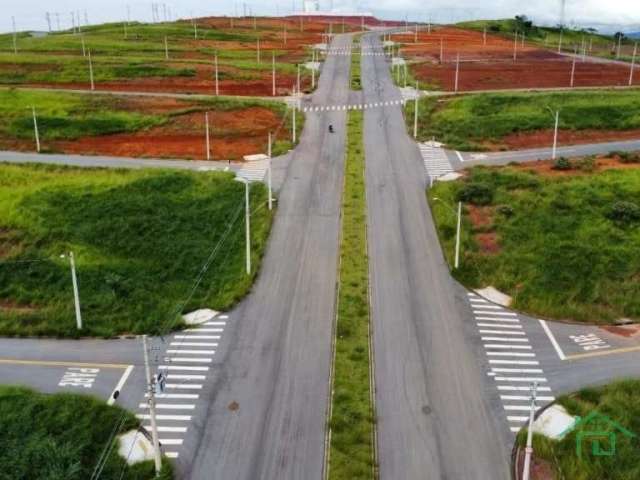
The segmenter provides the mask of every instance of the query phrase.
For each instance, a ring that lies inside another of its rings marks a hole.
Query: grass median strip
[[[340,286],[338,298],[338,312],[336,338],[334,379],[332,403],[329,478],[335,480],[370,479],[374,477],[373,448],[374,415],[370,383],[370,368],[368,266],[366,231],[366,202],[365,191],[363,134],[362,130],[363,112],[350,112],[348,124],[348,150],[346,163],[342,210],[342,235],[340,257]]]

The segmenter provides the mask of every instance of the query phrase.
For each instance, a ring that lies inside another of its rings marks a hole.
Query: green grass
[[[2,467],[1,479],[40,480],[44,479],[85,480],[90,478],[113,429],[122,422],[118,434],[137,428],[140,424],[134,415],[115,406],[108,406],[101,401],[85,395],[62,394],[50,395],[38,393],[22,387],[0,386],[0,463]],[[151,460],[127,467],[124,459],[117,454],[117,444],[107,458],[101,479],[148,480],[154,477],[154,465]],[[171,465],[165,460],[160,480],[168,480],[173,478]]]
[[[513,133],[534,131],[544,129],[553,129],[555,110],[560,109],[560,129],[576,130],[593,129],[622,130],[640,128],[640,90],[617,91],[613,90],[549,93],[517,93],[468,95],[445,99],[426,97],[420,100],[418,140],[425,141],[433,137],[447,144],[449,148],[460,150],[486,150],[485,142],[499,143],[503,137]],[[407,102],[406,119],[409,128],[413,128],[414,102]]]
[[[361,57],[360,53],[353,53],[351,56],[351,70],[350,68],[351,76],[351,90],[358,91],[362,90],[361,71]]]
[[[465,203],[463,224],[461,269],[454,271],[454,276],[471,289],[491,285],[512,296],[514,308],[539,316],[588,322],[608,323],[620,318],[640,319],[640,259],[636,253],[640,247],[640,230],[638,226],[638,211],[626,221],[617,220],[612,216],[620,202],[628,202],[640,206],[640,170],[611,170],[587,175],[563,177],[547,177],[511,167],[492,169],[478,167],[469,171],[468,178],[455,182],[437,183],[429,195],[443,248],[448,260],[452,264],[455,235],[455,215],[452,211],[459,198],[468,198],[468,185],[480,186],[488,195],[489,204],[483,208],[488,220],[482,225],[472,225],[469,215],[470,202]],[[492,253],[481,250],[477,234],[494,234],[500,250]],[[443,201],[432,201],[436,196]]]
[[[374,416],[370,386],[368,263],[366,232],[366,205],[364,172],[363,121],[363,112],[349,112],[348,123],[348,150],[346,159],[345,178],[342,206],[342,235],[340,257],[340,281],[336,338],[333,404],[332,409],[329,478],[333,480],[374,479],[373,444]]]
[[[558,403],[564,406],[570,414],[584,418],[594,411],[607,417],[635,435],[635,438],[628,438],[621,433],[617,434],[615,456],[595,456],[591,454],[591,444],[588,440],[583,445],[583,454],[581,459],[577,454],[577,435],[582,427],[569,433],[561,441],[555,441],[534,433],[534,456],[544,459],[553,465],[558,479],[585,480],[634,480],[640,477],[640,466],[637,455],[640,444],[638,440],[640,433],[640,380],[622,380],[602,387],[586,388],[573,395],[558,397]],[[526,442],[526,431],[522,431],[518,437],[518,443],[523,447]],[[605,431],[613,431],[613,426],[608,426]],[[586,424],[583,431],[591,431]],[[609,443],[605,442],[604,448],[609,448]]]
[[[260,183],[251,186],[252,221],[252,276],[245,275],[245,254],[243,205],[245,188],[228,173],[199,173],[152,170],[134,171],[3,165],[0,172],[0,335],[36,335],[77,336],[68,261],[59,255],[72,249],[76,258],[84,326],[81,334],[106,337],[129,332],[162,333],[180,324],[180,314],[199,308],[229,309],[248,292],[258,269],[270,228],[272,214],[265,208],[266,190]],[[190,296],[192,285],[216,245],[218,250],[200,284]]]

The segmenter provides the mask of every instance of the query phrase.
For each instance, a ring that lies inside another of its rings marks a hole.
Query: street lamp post
[[[420,82],[416,81],[416,96],[415,100],[414,119],[414,139],[417,139],[418,129],[418,119],[419,99],[420,95],[419,90],[419,83]]]
[[[560,112],[558,109],[554,114],[554,112],[551,108],[547,106],[547,109],[552,113],[550,114],[555,115],[555,121],[554,136],[552,152],[552,159],[555,160],[557,155],[557,142],[558,138],[559,120]]]
[[[530,476],[530,470],[531,456],[533,452],[532,443],[534,416],[536,409],[536,404],[535,406],[536,398],[537,382],[533,382],[531,389],[531,395],[530,399],[531,403],[530,407],[528,429],[527,435],[527,439],[525,451],[525,457],[523,469],[523,473],[522,480],[529,480]]]
[[[34,106],[32,106],[32,111],[34,128],[34,132],[37,150],[38,153],[40,153],[41,148],[40,144],[38,127],[37,122],[36,112]]]
[[[272,135],[269,131],[268,140],[268,183],[268,209],[272,211],[272,171],[271,167],[272,163]]]
[[[74,255],[71,250],[68,254],[70,265],[72,279],[72,283],[74,298],[74,302],[76,321],[78,330],[82,330],[82,321],[80,303],[79,291],[76,272],[75,260]],[[64,258],[67,256],[63,254],[59,257]]]
[[[444,205],[451,210],[451,212],[457,215],[456,241],[455,245],[454,262],[454,268],[457,269],[459,268],[460,255],[461,237],[462,210],[462,203],[460,200],[458,203],[458,208],[456,212],[447,204],[437,197],[433,197],[433,200],[441,202]]]

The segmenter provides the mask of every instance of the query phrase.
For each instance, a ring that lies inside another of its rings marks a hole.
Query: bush
[[[589,172],[593,172],[597,166],[597,162],[595,156],[590,156],[581,159],[577,161],[577,168],[582,171]]]
[[[570,170],[574,167],[573,166],[572,162],[568,159],[564,157],[561,157],[555,161],[553,167],[551,167],[555,170],[558,170],[563,171]]]
[[[607,215],[608,218],[620,224],[629,224],[640,220],[640,206],[632,202],[624,201],[619,201],[614,204]]]
[[[471,182],[466,184],[457,194],[457,200],[462,202],[469,203],[480,206],[488,205],[492,203],[494,195],[494,191],[491,185],[483,182]]]
[[[640,154],[636,153],[618,151],[614,151],[609,155],[615,158],[617,157],[621,163],[640,163]]]
[[[514,212],[513,208],[507,205],[502,205],[497,208],[497,212],[505,217],[509,218],[513,216]]]

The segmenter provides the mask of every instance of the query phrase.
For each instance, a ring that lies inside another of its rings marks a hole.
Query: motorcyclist
[[[334,133],[334,129],[332,124],[330,124],[329,127],[329,131],[330,133]]]

